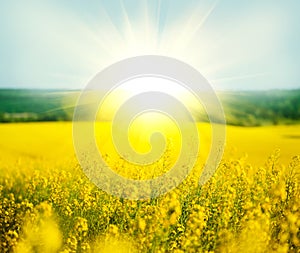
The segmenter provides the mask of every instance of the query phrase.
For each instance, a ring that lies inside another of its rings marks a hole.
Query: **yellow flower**
[[[139,229],[142,231],[144,231],[146,227],[146,223],[144,219],[140,218],[139,217],[138,226],[139,224]]]

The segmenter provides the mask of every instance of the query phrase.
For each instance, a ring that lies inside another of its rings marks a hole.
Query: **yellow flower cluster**
[[[51,169],[40,169],[29,163],[32,167],[28,170],[20,169],[28,165],[20,163],[14,170],[1,170],[0,183],[0,252],[147,252],[300,252],[300,183],[300,156],[294,157],[288,166],[280,165],[278,161],[279,152],[275,152],[262,167],[254,167],[248,164],[244,158],[223,160],[216,173],[206,185],[197,186],[197,173],[192,174],[176,189],[163,196],[148,201],[133,201],[113,197],[95,187],[85,176],[77,164],[70,168],[70,163]]]
[[[0,151],[0,252],[113,252],[279,252],[300,252],[300,158],[296,155],[288,165],[287,158],[292,152],[299,153],[296,139],[277,139],[273,141],[267,133],[272,131],[262,129],[246,129],[229,128],[229,140],[239,147],[237,151],[225,154],[223,160],[214,176],[204,186],[198,186],[198,179],[210,146],[205,140],[207,129],[203,126],[200,158],[189,177],[173,191],[154,199],[145,201],[133,201],[113,197],[97,188],[86,178],[73,154],[71,124],[63,123],[0,125],[1,146]],[[123,159],[116,159],[111,153],[112,146],[102,147],[109,155],[104,159],[120,175],[134,179],[149,179],[161,175],[170,169],[176,160],[179,144],[176,138],[171,140],[167,139],[166,153],[156,162],[148,166],[131,166]],[[285,148],[281,152],[283,164],[279,163],[279,152],[274,152],[263,166],[258,166],[259,162],[254,159],[252,167],[245,158],[233,158],[248,150],[256,160],[265,159],[264,154],[274,148],[274,142]],[[254,139],[254,143],[266,134],[269,145],[250,145],[244,140]],[[142,143],[133,147],[143,153],[150,150]],[[277,130],[285,134],[290,128],[285,126]],[[299,126],[292,131],[299,132]],[[138,144],[138,140],[133,140],[133,144]],[[133,193],[138,189],[129,189]]]

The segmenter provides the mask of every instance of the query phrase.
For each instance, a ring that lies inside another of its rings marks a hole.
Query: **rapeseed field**
[[[64,122],[46,123],[0,124],[0,252],[169,252],[300,252],[300,246],[300,125],[245,128],[228,126],[225,152],[216,172],[205,185],[199,186],[198,179],[210,147],[209,124],[198,124],[201,140],[199,158],[191,174],[175,189],[166,194],[150,200],[128,200],[112,196],[96,187],[86,176],[79,165],[74,152],[72,140],[72,124]],[[178,154],[176,131],[168,128],[170,143],[163,157],[146,169],[136,167],[129,169],[125,162],[112,155],[107,155],[105,159],[115,171],[128,178],[151,178],[165,172]],[[110,141],[100,141],[97,146],[105,153],[111,154],[112,148]],[[143,152],[150,148],[143,141],[132,137],[133,144]],[[103,123],[95,133],[108,133],[108,123]]]

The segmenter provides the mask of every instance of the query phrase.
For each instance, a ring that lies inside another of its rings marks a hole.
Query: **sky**
[[[83,89],[94,75],[111,64],[129,57],[152,54],[169,56],[184,61],[195,68],[218,90],[289,89],[300,88],[300,1],[296,0],[277,1],[267,0],[238,1],[234,0],[196,0],[147,0],[92,0],[88,1],[78,0],[71,1],[65,0],[27,0],[29,1],[14,0],[10,1],[0,1],[0,88],[78,89]]]

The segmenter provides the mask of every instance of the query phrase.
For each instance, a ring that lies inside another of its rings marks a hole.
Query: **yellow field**
[[[113,197],[95,187],[82,172],[75,157],[72,139],[72,123],[46,123],[0,124],[0,252],[214,252],[300,252],[300,206],[299,199],[300,187],[299,182],[300,160],[300,126],[273,126],[248,128],[227,126],[225,154],[217,172],[205,186],[198,187],[197,172],[193,174],[176,189],[165,195],[149,201],[131,201]],[[99,148],[111,156],[106,160],[122,176],[135,177],[144,168],[139,168],[132,173],[127,172],[127,167],[112,154],[113,149],[111,141],[101,139],[98,143]],[[209,150],[210,142],[210,128],[208,124],[198,124],[201,139],[200,154],[196,167],[201,170]],[[178,153],[178,138],[174,137],[175,148],[170,150],[154,167],[161,171],[151,172],[152,176],[165,172],[166,168],[159,165],[174,162]],[[139,152],[150,151],[144,137],[140,138],[138,134],[131,140]],[[109,123],[96,126],[96,136],[102,132],[109,136]],[[176,129],[161,129],[168,132],[171,138]],[[153,168],[148,167],[147,174]]]
[[[64,164],[66,160],[74,158],[74,151],[72,139],[72,123],[60,122],[58,123],[31,123],[9,124],[0,124],[0,144],[1,154],[0,158],[3,165],[25,158],[29,158],[54,162]],[[240,127],[228,126],[226,136],[226,149],[225,156],[233,156],[237,158],[246,154],[248,161],[257,165],[263,165],[269,155],[277,149],[280,149],[280,161],[285,164],[291,160],[292,156],[300,154],[300,125],[291,125],[289,126],[246,127]],[[207,149],[209,142],[209,124],[199,124],[200,134],[204,133],[204,140],[200,142]],[[102,130],[107,131],[105,125]]]

